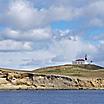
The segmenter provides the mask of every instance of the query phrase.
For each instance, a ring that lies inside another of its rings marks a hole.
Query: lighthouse
[[[85,54],[85,61],[87,61],[87,54]]]
[[[88,59],[87,54],[85,54],[85,58],[84,61],[85,59],[85,64],[88,64]]]

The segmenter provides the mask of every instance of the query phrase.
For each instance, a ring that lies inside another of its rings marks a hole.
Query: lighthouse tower
[[[87,54],[85,54],[85,61],[87,61]]]
[[[85,56],[85,64],[88,64],[88,58],[86,53]]]

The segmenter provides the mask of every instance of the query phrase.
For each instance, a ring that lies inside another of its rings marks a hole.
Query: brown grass
[[[38,69],[34,71],[35,73],[48,74],[53,74],[64,75],[71,76],[86,77],[99,77],[104,78],[104,69],[101,67],[94,65],[62,65],[64,66],[60,66],[50,67]]]

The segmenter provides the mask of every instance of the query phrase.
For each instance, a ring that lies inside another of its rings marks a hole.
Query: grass
[[[69,76],[84,77],[90,77],[88,78],[92,77],[90,78],[95,77],[99,78],[98,77],[104,78],[104,69],[102,67],[94,65],[62,65],[64,66],[60,66],[50,67],[38,69],[34,71],[35,73],[48,74],[52,74],[65,75]]]
[[[13,72],[17,73],[15,72],[20,73],[24,73],[25,76],[25,73],[29,73],[33,74],[31,73],[46,74],[52,74],[63,75],[72,76],[81,77],[94,78],[92,77],[97,78],[104,78],[104,68],[96,65],[89,65],[91,64],[87,65],[76,65],[68,64],[66,65],[54,66],[42,68],[35,70],[31,71],[15,70],[10,69],[0,68],[0,71],[3,72]]]

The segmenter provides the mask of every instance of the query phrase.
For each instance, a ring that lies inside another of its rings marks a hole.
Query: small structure
[[[85,64],[85,60],[83,59],[78,59],[72,62],[74,64]]]
[[[72,64],[80,65],[81,64],[88,64],[87,59],[87,54],[86,54],[84,59],[80,58],[81,59],[77,59],[74,61],[72,61]]]

